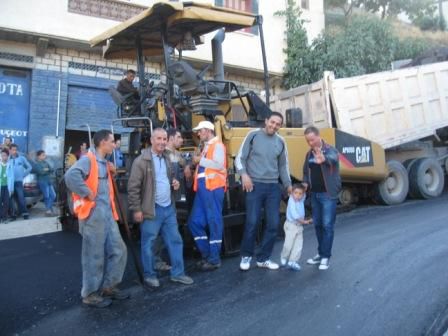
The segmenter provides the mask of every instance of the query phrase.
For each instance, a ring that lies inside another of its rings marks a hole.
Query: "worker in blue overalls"
[[[194,180],[194,190],[196,194],[188,225],[195,241],[197,247],[201,254],[202,259],[198,264],[199,269],[206,271],[211,271],[221,267],[220,256],[223,232],[223,225],[222,210],[227,177],[226,162],[226,149],[219,137],[215,136],[214,125],[208,121],[202,121],[192,130],[197,133],[203,145],[202,151],[194,155],[193,161],[196,165],[196,170]],[[209,234],[207,237],[207,230]]]

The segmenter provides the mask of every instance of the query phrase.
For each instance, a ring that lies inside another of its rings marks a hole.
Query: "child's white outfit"
[[[287,207],[286,216],[286,220],[284,224],[285,239],[283,248],[281,254],[282,264],[287,262],[292,263],[298,263],[299,259],[300,259],[303,245],[303,225],[299,223],[299,220],[303,220],[305,217],[305,206],[304,208],[305,195],[303,195],[302,200],[295,201],[292,195],[289,198]]]

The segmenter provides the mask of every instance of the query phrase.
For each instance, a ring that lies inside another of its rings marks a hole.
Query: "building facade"
[[[88,41],[95,36],[142,11],[154,2],[146,0],[50,0],[43,2],[28,0],[2,0],[0,4],[0,111],[0,139],[10,134],[24,151],[33,152],[43,147],[45,138],[57,137],[61,142],[65,153],[71,147],[74,152],[82,141],[87,141],[86,124],[94,131],[103,128],[110,128],[110,121],[116,117],[116,107],[107,90],[121,79],[125,70],[136,69],[136,61],[131,59],[103,60],[100,48],[90,48]],[[263,68],[258,31],[251,29],[227,34],[223,46],[226,79],[232,80],[243,89],[259,93],[264,89]],[[197,1],[256,13],[263,15],[268,67],[271,79],[271,91],[279,91],[284,63],[284,22],[274,13],[285,8],[286,1],[273,2],[266,0],[204,0]],[[301,1],[311,38],[317,35],[324,26],[323,0]],[[211,60],[210,41],[214,34],[209,34],[195,52],[185,53],[185,57],[192,60],[197,64],[208,64]],[[160,77],[163,67],[157,59],[146,63],[146,76],[157,81]],[[62,153],[62,149],[52,154]]]

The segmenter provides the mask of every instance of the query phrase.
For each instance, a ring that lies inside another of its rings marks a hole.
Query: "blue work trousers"
[[[337,199],[333,199],[326,193],[318,193],[312,192],[311,195],[312,213],[313,223],[315,227],[315,230],[318,243],[318,253],[321,258],[330,258],[331,254],[334,237],[334,227],[336,219],[336,211]]]
[[[198,186],[191,214],[190,215],[188,225],[194,239],[197,247],[201,254],[203,259],[212,264],[219,264],[223,232],[223,222],[222,211],[224,196],[224,187],[211,190],[207,190],[205,183],[205,178],[198,178]]]

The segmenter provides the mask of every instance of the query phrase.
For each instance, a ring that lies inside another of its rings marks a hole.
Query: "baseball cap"
[[[214,131],[215,128],[213,124],[209,121],[200,121],[198,125],[194,128],[193,129],[194,132],[196,132],[202,129],[209,129],[213,131]]]

